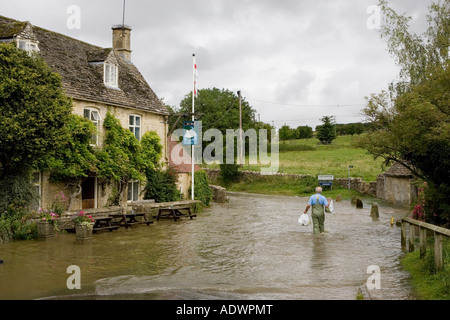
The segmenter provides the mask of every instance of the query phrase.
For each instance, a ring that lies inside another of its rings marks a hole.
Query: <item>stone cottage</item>
[[[124,25],[112,26],[112,48],[103,48],[80,41],[58,33],[34,26],[27,22],[18,21],[0,16],[0,42],[16,42],[19,49],[30,51],[37,51],[50,67],[61,76],[63,88],[67,96],[73,100],[73,113],[83,116],[91,120],[97,128],[97,134],[92,140],[92,144],[100,148],[103,144],[104,133],[103,124],[107,111],[110,110],[120,121],[123,127],[129,129],[139,140],[148,130],[156,131],[160,137],[163,148],[163,155],[162,160],[166,166],[169,162],[167,156],[168,143],[167,139],[168,121],[169,112],[133,63],[131,53],[131,27]],[[106,207],[111,193],[111,187],[92,173],[82,184],[82,189],[80,195],[72,205],[72,210]],[[49,205],[61,191],[68,195],[67,186],[62,184],[49,183],[49,173],[35,173],[33,181],[40,195],[42,208]],[[128,201],[138,200],[142,198],[142,187],[137,181],[128,183],[128,191],[125,195]]]

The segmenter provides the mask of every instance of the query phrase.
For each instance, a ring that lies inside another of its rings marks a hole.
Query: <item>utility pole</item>
[[[242,168],[243,166],[243,152],[244,148],[242,138],[243,140],[242,125],[242,108],[241,99],[242,101],[241,95],[241,91],[238,91],[239,103],[239,142],[240,146],[239,153],[239,163]]]

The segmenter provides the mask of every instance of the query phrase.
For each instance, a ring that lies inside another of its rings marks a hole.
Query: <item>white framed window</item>
[[[42,176],[40,172],[33,172],[32,179],[32,183],[39,198],[38,199],[39,203],[39,207],[41,207],[41,201],[42,193],[41,195],[42,189]]]
[[[106,86],[109,86],[114,88],[118,88],[118,67],[115,65],[107,63],[105,63],[104,66],[104,82]]]
[[[17,48],[27,51],[29,55],[30,54],[33,52],[38,52],[39,50],[37,43],[32,42],[28,40],[18,40],[17,43]]]
[[[141,116],[137,115],[129,115],[129,129],[134,135],[139,141],[141,137]]]
[[[128,183],[128,188],[127,201],[135,201],[139,200],[139,181],[133,181]]]
[[[98,131],[100,123],[100,118],[99,113],[97,109],[89,108],[85,108],[84,111],[84,117],[87,119],[91,120],[96,128],[96,133],[92,136],[91,140],[91,144],[93,145],[97,145],[98,143]]]

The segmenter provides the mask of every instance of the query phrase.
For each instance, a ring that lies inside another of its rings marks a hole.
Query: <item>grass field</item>
[[[354,166],[350,170],[351,177],[360,177],[367,182],[376,180],[376,176],[386,171],[383,167],[381,159],[376,160],[363,149],[354,148],[354,143],[355,137],[351,136],[340,136],[330,145],[321,145],[316,138],[280,142],[279,163],[279,172],[303,174],[308,174],[314,177],[310,179],[304,179],[301,184],[295,179],[287,177],[273,177],[269,176],[253,180],[242,180],[225,187],[231,191],[257,193],[287,195],[306,195],[312,193],[317,185],[317,175],[333,175],[337,178],[348,178],[348,165]],[[325,191],[324,195],[332,197],[339,194],[345,198],[349,198],[358,192],[335,186],[332,191]],[[260,171],[261,166],[253,165],[248,165],[248,159],[242,170]],[[214,168],[218,168],[218,165],[207,167]]]
[[[279,148],[279,172],[318,175],[333,175],[337,178],[348,178],[348,165],[354,165],[350,170],[351,177],[360,177],[367,182],[376,180],[377,175],[385,172],[387,168],[384,168],[381,159],[374,160],[373,156],[368,154],[365,150],[353,147],[355,136],[339,136],[329,145],[321,145],[316,138],[286,141],[281,141]],[[258,171],[262,167],[257,165],[248,165],[248,159],[242,169]],[[209,166],[213,168],[219,166]]]

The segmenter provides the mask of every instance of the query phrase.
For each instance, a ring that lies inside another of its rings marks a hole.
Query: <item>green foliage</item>
[[[38,55],[29,56],[25,51],[18,49],[12,44],[0,44],[0,135],[0,161],[6,171],[13,171],[17,168],[28,168],[40,166],[43,161],[66,143],[68,132],[65,126],[72,107],[70,100],[63,93],[60,76],[54,73]]]
[[[116,182],[119,186],[119,195],[123,191],[123,187],[131,180],[136,180],[143,181],[144,177],[142,173],[144,166],[144,162],[141,155],[141,147],[139,142],[136,138],[130,131],[125,129],[121,126],[120,121],[108,111],[103,124],[106,130],[106,136],[103,150],[97,152],[97,157],[99,161],[98,166],[98,176],[110,182]]]
[[[411,281],[418,299],[425,300],[450,300],[450,240],[445,237],[443,244],[443,255],[444,269],[437,272],[435,268],[433,244],[428,245],[427,251],[425,257],[421,258],[418,250],[412,253],[408,253],[401,261],[402,265],[411,275]]]
[[[282,140],[309,139],[313,136],[313,131],[311,127],[307,126],[300,126],[295,129],[288,127],[290,126],[284,125],[279,130],[279,139]]]
[[[31,220],[32,214],[29,210],[21,206],[9,205],[7,209],[0,216],[0,243],[5,241],[12,240],[24,240],[35,239],[37,236],[37,228],[35,223]]]
[[[50,173],[50,179],[53,181],[64,181],[78,184],[82,178],[87,177],[89,172],[96,172],[96,168],[98,161],[94,150],[90,143],[92,135],[96,133],[96,128],[91,121],[80,116],[71,114],[68,121],[67,126],[71,134],[66,144],[61,148],[55,152],[55,155],[48,158],[46,166]]]
[[[427,14],[428,28],[422,35],[418,35],[410,31],[410,24],[412,17],[399,14],[390,8],[386,0],[380,0],[379,3],[384,19],[381,31],[382,38],[386,38],[389,53],[395,58],[397,64],[400,68],[400,77],[402,81],[395,84],[391,82],[391,91],[395,91],[397,95],[407,92],[410,85],[416,85],[426,80],[431,70],[438,68],[439,69],[445,65],[449,58],[450,18],[450,3],[446,1],[432,4],[429,8],[429,13]]]
[[[207,206],[208,206],[213,197],[213,193],[210,187],[209,188],[209,184],[206,172],[202,170],[200,170],[195,172],[194,181],[194,198],[201,201]],[[189,193],[191,193],[191,188],[189,188]]]
[[[0,177],[0,214],[10,209],[10,206],[23,208],[27,207],[32,208],[38,208],[38,196],[34,187],[31,182],[31,171],[25,168],[21,168],[14,172],[5,172]]]
[[[98,176],[110,182],[116,183],[117,189],[113,194],[112,204],[120,204],[121,197],[129,181],[144,181],[147,175],[151,177],[153,171],[158,168],[158,163],[162,155],[162,147],[160,143],[160,139],[156,132],[150,131],[143,135],[141,143],[131,132],[121,126],[120,121],[108,111],[104,121],[104,126],[106,130],[106,135],[103,149],[96,152],[98,161],[97,168],[97,172]]]
[[[450,123],[450,96],[448,88],[450,87],[450,73],[448,53],[448,40],[450,36],[450,3],[433,4],[428,15],[429,28],[421,37],[409,31],[410,17],[400,15],[387,6],[387,1],[379,1],[387,22],[382,30],[382,36],[387,38],[389,51],[395,58],[401,70],[400,74],[402,81],[396,84],[391,84],[389,92],[384,91],[368,98],[368,104],[364,111],[368,122],[373,123],[374,131],[358,138],[358,146],[366,149],[375,157],[384,159],[386,165],[399,161],[417,176],[428,182],[430,188],[426,195],[426,203],[433,206],[427,214],[427,220],[433,215],[432,221],[438,221],[442,223],[450,217],[450,208],[446,204],[450,203]]]
[[[311,127],[307,126],[300,126],[296,128],[297,139],[308,139],[313,137],[313,131]]]
[[[160,160],[161,160],[163,148],[161,144],[161,140],[158,134],[154,131],[147,131],[143,136],[141,140],[142,152],[141,152],[144,164],[145,171],[151,170],[150,171],[156,170]]]
[[[316,127],[317,135],[317,137],[322,144],[330,144],[335,138],[336,140],[336,129],[333,121],[331,116],[325,116],[320,120],[324,123],[321,125]]]
[[[349,123],[347,124],[336,124],[336,134],[339,135],[358,135],[363,133],[372,129],[372,127],[370,123]]]
[[[166,170],[147,170],[147,184],[145,190],[144,199],[154,199],[156,203],[165,202],[178,201],[182,197],[176,185],[177,180],[176,171],[173,169],[169,168]]]
[[[304,151],[313,151],[317,149],[315,146],[305,144],[291,143],[286,143],[284,142],[279,144],[279,152],[285,152]],[[269,150],[271,149],[269,148],[268,148]]]
[[[224,135],[227,129],[235,129],[239,128],[239,98],[235,93],[225,89],[211,88],[213,89],[201,89],[198,93],[198,97],[195,102],[195,109],[196,113],[202,113],[202,115],[196,118],[202,122],[203,129],[206,130],[212,128],[219,129]],[[242,100],[241,104],[242,108],[242,118],[243,130],[245,131],[250,128],[253,128],[255,111],[244,98]],[[177,112],[188,113],[192,112],[192,93],[189,93],[180,103],[180,110]],[[192,120],[188,116],[186,120]]]
[[[233,182],[237,182],[238,181],[240,176],[239,165],[235,164],[220,164],[220,173],[222,180],[225,185],[227,185]]]

